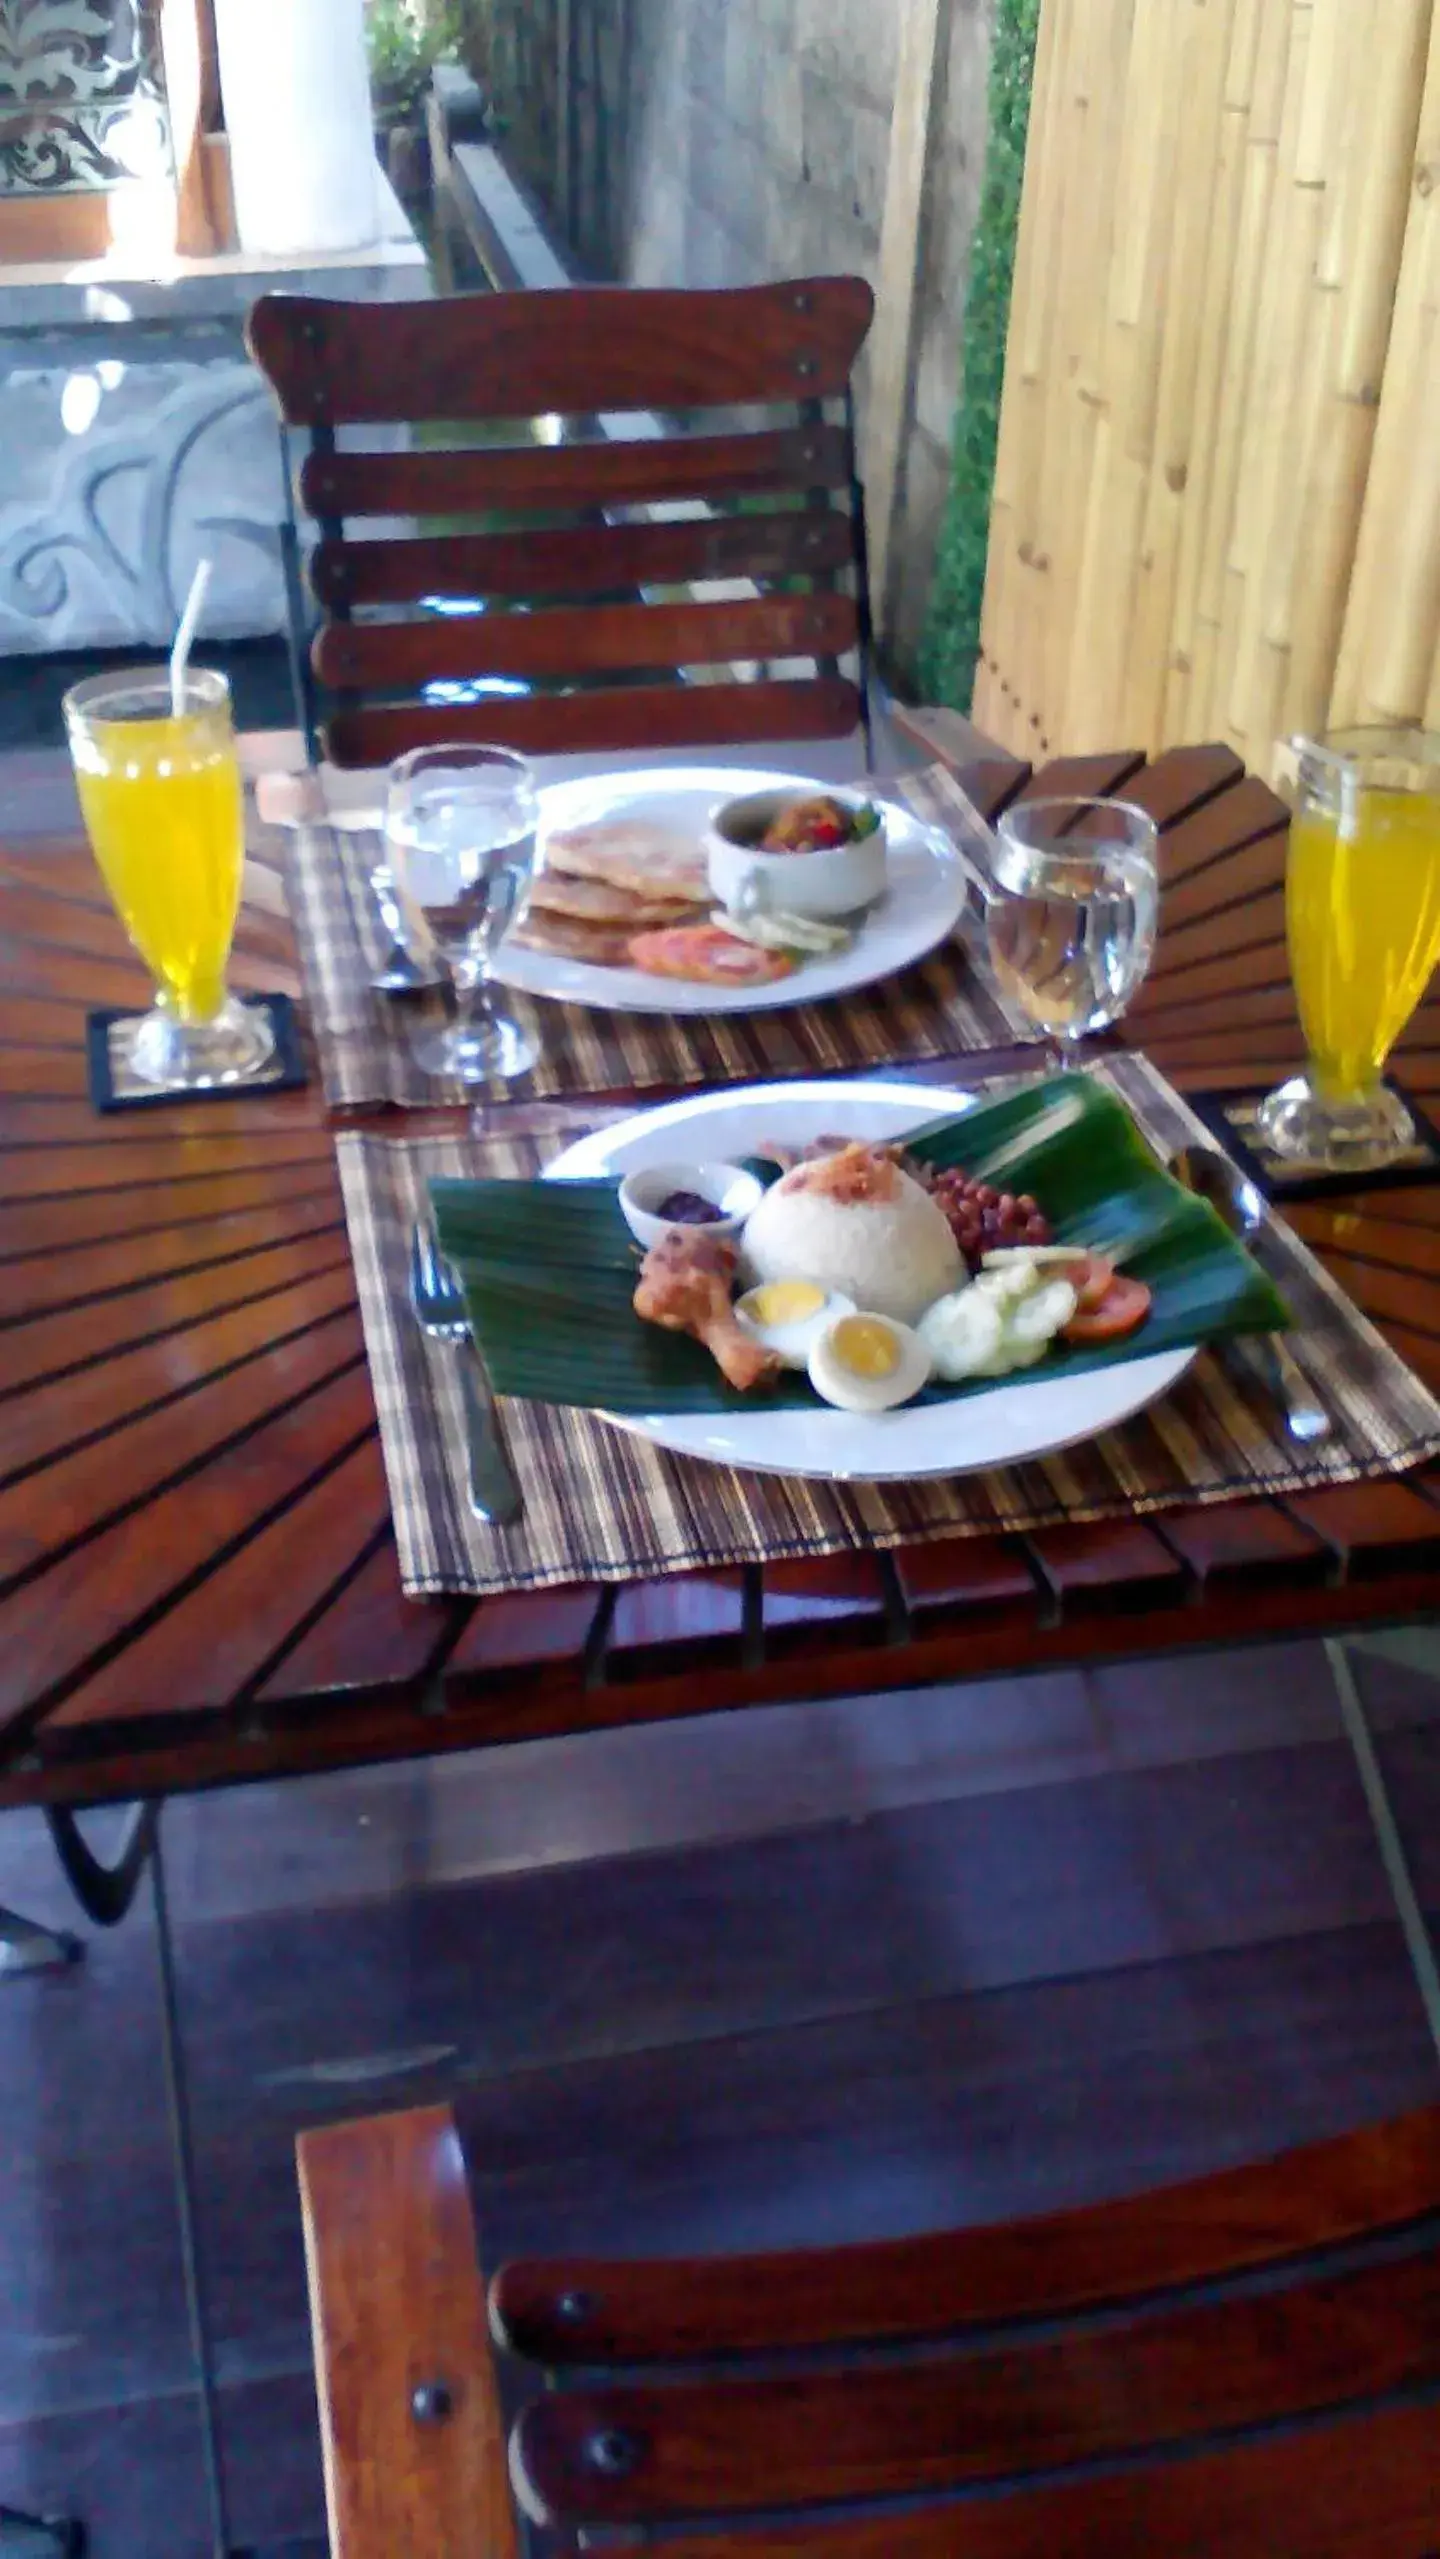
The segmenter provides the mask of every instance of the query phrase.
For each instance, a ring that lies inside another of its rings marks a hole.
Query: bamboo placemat
[[[523,1080],[489,1088],[493,1093],[546,1095],[710,1084],[795,1076],[987,1049],[1035,1036],[973,972],[958,941],[951,939],[923,962],[854,995],[770,1011],[717,1017],[611,1013],[506,992],[504,1006],[539,1044],[539,1062]],[[299,826],[287,842],[287,884],[326,1099],[338,1108],[434,1107],[471,1101],[478,1089],[422,1073],[412,1057],[410,1034],[440,1018],[440,997],[386,998],[369,985],[388,941],[367,882],[384,855],[381,836],[315,824]],[[947,793],[949,777],[939,766],[896,785],[928,823],[953,824],[957,845],[963,845],[963,816]]]
[[[1334,1421],[1332,1438],[1306,1450],[1289,1440],[1268,1389],[1263,1353],[1242,1341],[1200,1358],[1170,1394],[1120,1427],[1078,1447],[1004,1470],[903,1484],[838,1486],[715,1467],[670,1455],[584,1411],[503,1400],[498,1412],[525,1503],[524,1517],[507,1531],[480,1527],[468,1511],[458,1355],[425,1338],[410,1312],[407,1289],[410,1235],[432,1177],[529,1177],[581,1131],[559,1133],[485,1141],[405,1141],[346,1133],[337,1149],[405,1590],[414,1595],[450,1591],[482,1595],[581,1581],[623,1581],[691,1570],[1121,1517],[1237,1497],[1294,1493],[1395,1472],[1440,1452],[1440,1406],[1289,1231],[1277,1225],[1278,1276],[1297,1323],[1289,1343]],[[1121,1095],[1162,1155],[1207,1133],[1154,1067],[1137,1056],[1092,1069]],[[583,1322],[583,1275],[577,1273],[577,1322]]]

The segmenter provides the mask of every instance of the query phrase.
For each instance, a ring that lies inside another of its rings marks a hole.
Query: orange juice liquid
[[[1322,812],[1308,812],[1292,821],[1287,868],[1287,929],[1292,976],[1316,1085],[1330,1097],[1352,1096],[1374,1088],[1392,1047],[1420,1001],[1440,955],[1440,794],[1375,789],[1362,791],[1350,822]]]
[[[229,719],[202,711],[180,717],[97,722],[73,742],[79,797],[92,849],[120,916],[174,1014],[185,1023],[212,1021],[225,1000],[225,973],[239,900],[243,858],[242,788]]]

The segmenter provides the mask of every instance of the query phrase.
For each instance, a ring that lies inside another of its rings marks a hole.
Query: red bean
[[[978,1267],[984,1254],[998,1248],[1048,1243],[1052,1231],[1032,1195],[1003,1192],[952,1167],[936,1174],[932,1192],[947,1219],[961,1253],[972,1269]]]

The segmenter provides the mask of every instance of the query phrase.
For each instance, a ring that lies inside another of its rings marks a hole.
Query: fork
[[[314,793],[299,786],[316,782],[314,776],[260,775],[256,785],[256,806],[264,823],[297,831],[324,827],[337,834],[354,836],[384,834],[384,811],[380,808],[329,808],[309,805]],[[409,947],[389,868],[383,861],[366,874],[370,898],[389,939],[369,983],[380,994],[406,996],[442,988],[444,981],[434,966],[416,957]],[[296,790],[286,788],[293,780]]]
[[[492,1393],[472,1335],[462,1287],[454,1267],[443,1254],[428,1219],[417,1219],[412,1236],[409,1283],[412,1309],[423,1331],[431,1338],[450,1344],[460,1354],[460,1373],[466,1425],[470,1506],[476,1518],[492,1526],[505,1526],[521,1515],[522,1498],[502,1443]]]

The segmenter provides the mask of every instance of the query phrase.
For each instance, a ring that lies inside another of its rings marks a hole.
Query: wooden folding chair
[[[827,2251],[717,2260],[513,2263],[496,2275],[486,2308],[461,2149],[449,2111],[437,2108],[333,2126],[302,2136],[299,2151],[332,2541],[336,2559],[496,2559],[659,2537],[666,2559],[1201,2559],[1429,2559],[1440,2544],[1440,2108],[1269,2161],[1102,2206],[949,2234]],[[506,2452],[501,2393],[518,2411]]]
[[[869,610],[850,376],[874,306],[864,281],[843,276],[714,293],[597,288],[491,294],[397,305],[267,295],[248,317],[249,349],[279,397],[289,493],[293,442],[300,442],[299,498],[320,529],[308,574],[322,617],[310,643],[293,500],[284,533],[297,684],[307,740],[339,765],[378,764],[415,745],[473,735],[535,753],[868,734]],[[413,429],[406,451],[355,450],[357,437],[374,427]]]

